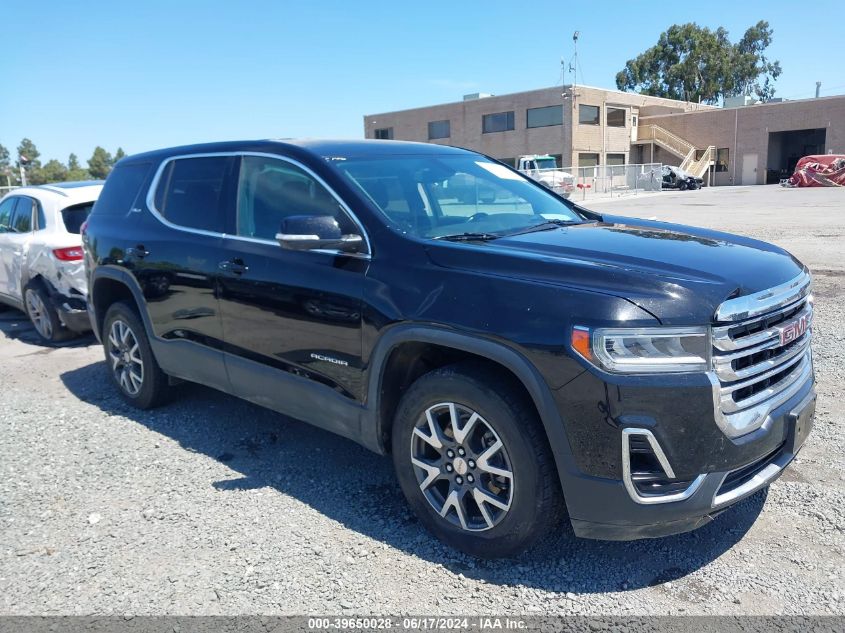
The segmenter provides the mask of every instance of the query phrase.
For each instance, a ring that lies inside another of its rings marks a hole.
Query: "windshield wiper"
[[[432,239],[455,241],[485,241],[502,238],[502,235],[492,233],[468,232],[465,233],[439,236]]]

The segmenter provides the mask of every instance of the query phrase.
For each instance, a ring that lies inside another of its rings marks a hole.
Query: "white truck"
[[[523,155],[518,158],[517,165],[517,170],[562,196],[566,198],[570,196],[575,184],[575,178],[572,174],[562,170],[558,167],[555,157],[548,155]]]

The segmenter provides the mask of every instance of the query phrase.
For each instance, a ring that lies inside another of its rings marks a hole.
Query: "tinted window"
[[[439,121],[428,122],[428,139],[434,139],[446,138],[450,137],[450,120],[442,120]]]
[[[545,107],[527,109],[527,127],[530,128],[551,126],[562,125],[563,119],[563,108],[559,105]]]
[[[600,125],[599,116],[599,106],[585,105],[579,105],[579,124]]]
[[[390,140],[394,138],[393,133],[393,128],[391,127],[389,128],[384,128],[376,129],[374,133],[375,135],[375,139],[382,140]]]
[[[94,204],[93,202],[64,208],[61,213],[65,227],[68,233],[77,234],[81,234],[81,227],[90,214]]]
[[[151,165],[147,163],[134,163],[126,165],[117,165],[109,175],[98,199],[93,208],[98,215],[126,215],[133,207],[139,195],[140,190],[151,169]]]
[[[719,148],[716,153],[715,170],[717,172],[728,172],[729,156],[729,148]]]
[[[612,166],[616,166],[625,165],[625,154],[615,154],[609,153],[606,157],[606,164]]]
[[[496,113],[483,116],[482,125],[482,133],[490,133],[514,130],[514,111]]]
[[[231,158],[223,156],[179,159],[171,162],[163,173],[158,185],[155,202],[158,212],[169,221],[180,226],[222,233],[225,225],[225,212],[222,202],[223,189]]]
[[[12,213],[16,204],[17,198],[15,197],[5,199],[0,206],[0,233],[4,233],[9,231],[11,227],[11,223]]]
[[[599,165],[599,155],[595,153],[579,153],[578,158],[578,167],[591,167]]]
[[[606,112],[607,122],[607,126],[612,127],[625,127],[626,123],[626,110],[621,108],[608,107]]]
[[[331,215],[337,220],[343,233],[357,233],[352,222],[335,198],[317,181],[305,171],[288,162],[268,157],[246,156],[242,159],[239,178],[237,212],[237,235],[273,240],[280,231],[282,222],[287,217],[301,215]]]
[[[14,210],[11,222],[12,231],[18,233],[26,233],[32,231],[33,207],[33,201],[29,198],[20,197]]]

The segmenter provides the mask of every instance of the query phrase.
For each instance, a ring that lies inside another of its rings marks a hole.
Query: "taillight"
[[[84,255],[83,249],[79,246],[65,248],[55,249],[54,248],[53,253],[58,260],[67,262],[72,261],[78,261],[83,259]]]

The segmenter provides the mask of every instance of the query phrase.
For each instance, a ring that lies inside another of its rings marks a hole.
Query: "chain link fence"
[[[599,197],[613,197],[660,191],[662,184],[662,163],[649,163],[645,164],[611,165],[599,165],[587,167],[565,167],[558,169],[527,170],[523,173],[561,194],[567,195],[575,201]]]

